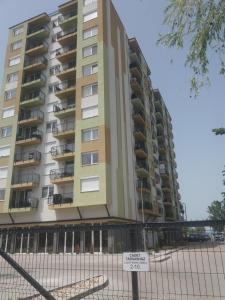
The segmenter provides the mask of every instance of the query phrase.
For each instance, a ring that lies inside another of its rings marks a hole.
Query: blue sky
[[[174,138],[178,169],[180,188],[182,199],[187,205],[187,211],[189,219],[202,219],[207,217],[207,207],[210,202],[216,199],[221,200],[221,193],[225,188],[222,184],[222,176],[221,172],[225,163],[225,136],[214,136],[210,130],[216,127],[225,126],[225,89],[224,78],[217,75],[215,59],[212,55],[211,58],[212,63],[211,70],[211,86],[203,89],[200,96],[196,99],[190,99],[189,84],[190,73],[184,66],[186,49],[180,52],[174,50],[170,50],[156,45],[158,34],[165,29],[162,25],[163,15],[163,10],[168,1],[164,0],[153,1],[145,0],[112,0],[115,5],[129,36],[135,36],[137,38],[152,72],[151,78],[154,87],[159,88],[162,94],[170,112],[173,120],[174,134]],[[52,12],[56,10],[58,5],[66,1],[50,0],[45,1],[29,0],[0,0],[0,18],[1,22],[0,35],[0,69],[2,74],[8,31],[9,27],[43,11]],[[171,65],[171,59],[174,59]]]

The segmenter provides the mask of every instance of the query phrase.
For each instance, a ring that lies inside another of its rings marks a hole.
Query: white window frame
[[[82,98],[86,98],[91,96],[99,94],[98,93],[98,84],[97,82],[89,85],[87,85],[82,87]]]
[[[0,188],[0,201],[4,201],[5,197],[5,193],[6,189],[4,188]],[[3,196],[1,198],[1,194],[2,192]]]
[[[7,118],[12,117],[15,115],[15,108],[14,107],[10,107],[10,108],[3,109],[2,112],[2,117],[3,119]],[[8,111],[9,112],[10,110],[11,114],[10,112],[8,116],[7,113],[5,117],[4,114]]]
[[[100,190],[100,183],[99,176],[93,176],[89,177],[85,177],[80,179],[80,189],[81,193],[90,192],[96,192]],[[95,181],[93,180],[98,180],[98,182],[96,188],[92,189],[94,188],[87,188],[83,189],[83,184],[86,182],[87,185],[87,181]]]
[[[0,157],[5,157],[10,156],[10,146],[9,145],[5,145],[5,146],[0,147]],[[1,154],[1,151],[3,151],[3,154]]]
[[[84,23],[92,20],[97,18],[98,16],[98,11],[96,10],[91,12],[90,12],[84,15],[83,17],[83,21]]]
[[[84,6],[87,6],[92,4],[97,3],[97,0],[84,0],[83,3]]]
[[[13,31],[13,35],[16,36],[17,36],[23,33],[23,26],[22,26],[15,28]]]
[[[96,55],[98,50],[97,44],[94,44],[83,48],[82,50],[83,58],[85,58],[91,56]],[[89,50],[91,51],[87,54],[85,54],[85,51],[89,51]],[[94,53],[93,49],[96,49],[96,53]]]
[[[100,128],[97,127],[93,128],[83,129],[81,134],[82,140],[82,142],[85,142],[83,143],[96,140],[100,139],[99,138],[99,129]],[[90,138],[87,140],[84,139],[84,134],[85,132],[89,132],[90,134]],[[96,129],[97,131],[97,136],[95,139],[93,133]]]
[[[91,64],[90,64],[83,66],[83,77],[89,76],[97,73],[98,71],[98,65],[97,63],[93,63]]]
[[[18,40],[20,41],[13,42],[11,45],[11,51],[15,51],[22,48],[22,40]]]
[[[19,77],[19,72],[13,72],[15,73],[11,73],[7,75],[7,82],[10,83],[18,81]]]
[[[10,89],[12,90],[7,90],[5,91],[4,100],[7,101],[11,100],[15,98],[16,98],[16,89]]]
[[[82,109],[82,117],[83,121],[85,119],[94,118],[92,117],[97,117],[99,116],[98,105],[94,105],[94,106],[87,107]],[[89,112],[87,111],[92,111],[96,110],[96,113],[94,114],[90,114],[88,117],[86,113],[86,115],[85,117],[85,113]]]
[[[89,152],[85,152],[81,153],[81,164],[83,167],[92,165],[96,165],[99,164],[99,152],[97,151],[93,151]],[[83,163],[83,156],[86,155],[90,155],[90,163]],[[94,155],[96,155],[97,153],[97,160],[98,161],[94,162]]]
[[[83,31],[83,39],[85,40],[87,39],[98,35],[98,27],[96,26],[91,28],[90,28]]]
[[[12,126],[6,126],[8,127],[4,127],[0,128],[0,130],[1,138],[5,138],[11,136],[12,134]]]
[[[10,67],[20,64],[21,60],[20,56],[15,56],[17,57],[13,57],[9,59],[9,67]]]

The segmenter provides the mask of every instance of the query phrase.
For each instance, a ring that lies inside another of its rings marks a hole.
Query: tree
[[[224,54],[225,54],[225,0],[171,0],[165,11],[164,23],[169,29],[169,33],[165,34],[161,34],[158,43],[171,48],[175,47],[179,49],[183,48],[185,43],[189,44],[189,48],[185,64],[192,70],[191,86],[191,90],[196,96],[202,86],[209,83],[209,63],[211,58],[215,64],[215,58],[218,59],[219,65],[219,73],[223,75],[225,74]]]
[[[216,200],[212,202],[210,206],[208,206],[209,219],[212,220],[224,220],[225,218],[225,199],[224,199],[221,201]]]

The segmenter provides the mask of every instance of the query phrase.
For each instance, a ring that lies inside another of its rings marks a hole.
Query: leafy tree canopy
[[[221,201],[216,200],[212,202],[210,206],[208,206],[209,219],[212,220],[224,220],[225,218],[225,199],[224,199]]]
[[[221,74],[225,74],[224,54],[225,52],[225,0],[170,0],[170,4],[166,7],[165,12],[164,24],[169,28],[169,33],[165,34],[161,34],[158,43],[169,47],[183,48],[185,42],[190,43],[189,49],[186,59],[186,64],[192,71],[191,86],[191,90],[197,95],[202,86],[209,83],[209,62],[210,58],[213,59],[212,52],[219,62],[219,68],[218,72]]]

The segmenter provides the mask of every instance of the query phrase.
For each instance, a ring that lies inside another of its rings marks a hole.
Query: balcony
[[[28,28],[27,37],[28,40],[35,40],[35,41],[39,40],[43,40],[49,36],[50,31],[48,26],[46,25],[40,25],[36,26],[28,26],[31,28]]]
[[[16,137],[16,145],[33,145],[40,144],[42,141],[42,132],[36,128],[32,127],[26,127],[22,128],[20,126]]]
[[[59,104],[55,104],[53,107],[53,109],[55,117],[62,119],[65,118],[72,116],[75,116],[75,101],[74,103],[69,101],[65,101]]]
[[[70,183],[74,182],[74,166],[67,166],[64,168],[52,170],[50,172],[50,180],[52,184],[59,184]]]
[[[167,168],[163,168],[159,167],[161,168],[159,169],[161,177],[164,178],[164,177],[167,178],[169,177],[169,173]]]
[[[12,185],[11,184],[12,189],[19,189],[17,190],[24,189],[31,189],[39,186],[40,179],[40,175],[35,173],[25,174],[20,174],[18,173],[17,175],[13,176]]]
[[[172,200],[168,198],[164,198],[163,202],[164,204],[164,206],[173,206]]]
[[[63,14],[66,14],[71,11],[77,11],[77,1],[70,1],[68,2],[67,2],[59,6],[59,12]]]
[[[133,106],[136,111],[139,111],[144,109],[144,100],[142,98],[135,96],[133,97],[132,98],[132,102]]]
[[[53,159],[57,161],[69,160],[74,159],[75,151],[75,145],[74,143],[72,144],[68,144],[57,146],[52,147],[50,152]]]
[[[143,143],[139,143],[135,144],[135,151],[136,157],[140,158],[141,159],[146,159],[147,157],[148,150],[147,149],[146,145]]]
[[[44,113],[41,111],[37,109],[29,110],[31,109],[21,109],[20,113],[19,118],[18,124],[21,125],[27,126],[32,125],[37,125],[42,123],[44,119]]]
[[[74,43],[74,42],[76,39],[77,29],[75,28],[71,28],[71,29],[63,31],[61,31],[56,34],[56,38],[57,42],[61,44],[63,47],[66,46],[70,45],[70,44]]]
[[[170,193],[171,189],[170,184],[169,183],[165,183],[165,181],[162,185],[162,188],[163,192],[168,193]]]
[[[136,111],[135,113],[134,111],[133,118],[134,122],[139,125],[145,125],[145,118],[146,120],[145,115],[142,111]]]
[[[163,116],[162,112],[156,112],[155,114],[157,123],[162,123],[163,121]]]
[[[76,45],[74,44],[67,46],[57,50],[56,54],[56,58],[62,63],[64,63],[75,59],[76,57]]]
[[[134,63],[138,65],[141,65],[141,57],[136,53],[138,52],[130,52],[130,59],[131,63]]]
[[[141,177],[145,177],[149,176],[149,168],[148,164],[144,161],[142,161],[140,160],[136,162],[136,170],[137,176]]]
[[[141,83],[142,77],[142,72],[140,67],[138,63],[132,62],[130,65],[130,72],[132,77],[137,78]]]
[[[45,102],[45,95],[42,91],[38,90],[40,91],[36,91],[27,93],[21,98],[20,103],[20,107],[27,107],[27,108],[31,107],[35,107],[43,105]]]
[[[141,84],[141,83],[137,78],[133,77],[132,77],[130,81],[131,86],[133,91],[137,94],[141,96],[142,96],[143,92],[143,90]]]
[[[165,217],[166,221],[175,221],[176,217],[175,219],[175,214],[174,207],[172,206],[165,206]]]
[[[143,179],[143,180],[138,179],[137,182],[137,191],[141,193],[143,192],[144,193],[151,193],[151,187],[150,183],[147,179]]]
[[[60,83],[55,87],[56,89],[56,91],[55,96],[56,96],[61,99],[70,98],[74,96],[75,97],[76,84],[75,80],[67,80]]]
[[[146,215],[154,216],[156,217],[160,216],[160,212],[159,205],[157,202],[151,202],[147,200],[144,200],[142,203],[141,199],[138,203],[138,208],[141,214],[142,210],[143,210]]]
[[[75,61],[71,61],[67,63],[66,63],[61,66],[60,72],[55,75],[61,80],[61,81],[72,78],[76,78],[76,63]]]
[[[24,194],[21,193],[21,197],[20,194],[16,195],[15,199],[13,196],[11,199],[9,206],[10,211],[12,212],[12,210],[16,212],[30,211],[34,209],[37,209],[38,207],[39,202],[38,198],[31,197],[27,197],[23,198]]]
[[[62,194],[55,194],[49,197],[48,200],[48,204],[50,209],[53,208],[53,209],[62,208],[66,208],[71,207],[71,205],[73,202],[73,193],[66,193]]]
[[[46,42],[34,41],[30,43],[29,42],[26,48],[26,52],[25,54],[33,57],[34,56],[40,56],[48,52],[48,43]]]
[[[146,131],[144,127],[135,127],[134,132],[134,134],[136,141],[145,141],[146,139]]]
[[[62,139],[71,138],[75,136],[75,122],[73,121],[67,121],[67,122],[60,124],[53,128],[52,132],[54,137],[60,139]]]
[[[32,151],[22,152],[18,152],[15,154],[14,161],[14,166],[19,167],[25,167],[36,166],[40,164],[41,158],[41,154],[40,152],[35,150],[30,150]]]
[[[22,88],[27,90],[30,89],[38,89],[44,86],[46,82],[46,76],[45,78],[44,74],[36,73],[35,74],[31,74],[26,76],[24,79],[22,86]]]
[[[26,59],[25,60],[24,67],[24,71],[28,72],[32,72],[41,71],[45,69],[46,69],[48,62],[46,58],[42,56],[41,57],[37,57]]]
[[[63,15],[58,18],[59,22],[59,26],[64,30],[65,30],[72,27],[76,26],[77,17],[76,12],[72,11],[68,13]]]

